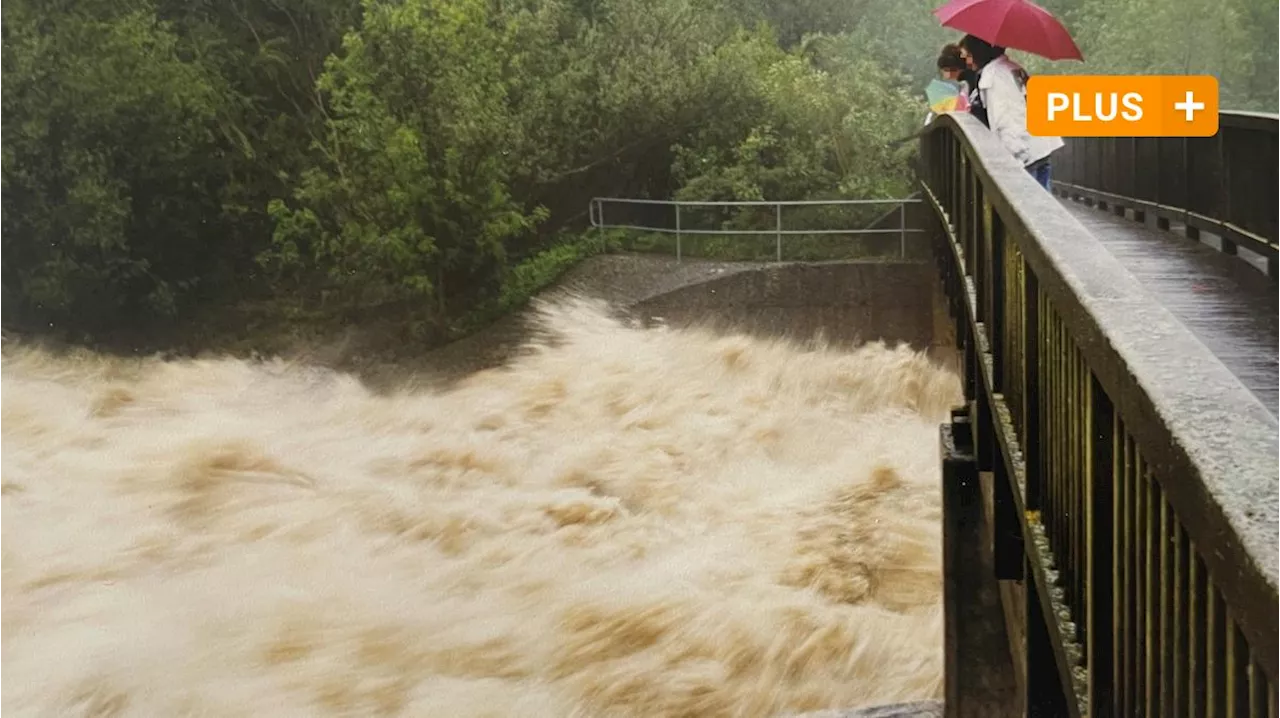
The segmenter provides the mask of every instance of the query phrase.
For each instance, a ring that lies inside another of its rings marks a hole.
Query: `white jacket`
[[[1025,85],[1016,76],[1023,69],[1006,56],[1002,55],[986,65],[979,74],[978,87],[982,102],[987,111],[989,127],[999,138],[1007,149],[1025,166],[1045,158],[1065,144],[1060,137],[1032,137],[1027,130]]]

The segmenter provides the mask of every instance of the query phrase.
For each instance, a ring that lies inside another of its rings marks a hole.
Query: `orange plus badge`
[[[1211,76],[1079,76],[1035,75],[1027,83],[1027,125],[1029,133],[1036,136],[1089,137],[1207,137],[1215,135],[1218,130],[1219,93],[1217,79]]]

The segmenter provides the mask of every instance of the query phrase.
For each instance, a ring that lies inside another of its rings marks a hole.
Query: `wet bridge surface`
[[[1243,252],[1237,256],[1225,254],[1209,244],[1215,238],[1204,233],[1199,240],[1186,237],[1176,224],[1166,230],[1075,200],[1062,198],[1063,206],[1086,227],[1149,292],[1178,318],[1275,416],[1280,397],[1276,374],[1280,373],[1277,288],[1266,276],[1266,262],[1251,261]]]

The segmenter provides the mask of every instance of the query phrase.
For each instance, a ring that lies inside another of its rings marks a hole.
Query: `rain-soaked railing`
[[[944,568],[947,617],[947,713],[951,716],[1277,716],[1277,543],[1278,461],[1276,420],[1221,362],[1128,274],[1097,240],[1003,150],[997,139],[968,116],[944,116],[921,138],[921,191],[938,216],[936,248],[964,356],[966,405],[944,429]],[[1257,159],[1274,174],[1274,156]],[[1012,688],[1002,688],[1001,675],[1013,675]]]
[[[1272,113],[1220,112],[1219,132],[1211,137],[1096,137],[1074,138],[1054,156],[1055,189],[1059,194],[1123,214],[1130,212],[1139,223],[1151,216],[1162,230],[1177,224],[1190,239],[1201,239],[1201,232],[1215,236],[1222,252],[1235,255],[1241,249],[1265,258],[1268,275],[1277,278],[1277,209],[1278,175],[1275,164],[1280,133],[1280,117]]]

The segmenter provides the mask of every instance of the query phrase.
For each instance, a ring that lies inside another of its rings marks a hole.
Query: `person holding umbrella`
[[[986,112],[988,126],[994,132],[1009,151],[1046,190],[1051,189],[1051,154],[1065,145],[1061,137],[1039,137],[1030,135],[1027,129],[1025,87],[1028,76],[1025,70],[1005,54],[1004,48],[996,46],[972,35],[967,35],[961,41],[962,56],[976,68],[978,76],[977,88],[981,106]]]
[[[988,125],[1006,147],[1044,187],[1049,188],[1051,180],[1050,154],[1065,145],[1061,137],[1032,137],[1026,128],[1026,104],[1025,87],[1028,73],[1005,55],[1005,48],[1027,51],[1051,60],[1070,59],[1083,60],[1083,56],[1065,28],[1045,9],[1028,0],[950,0],[934,12],[943,26],[969,33],[960,43],[963,55],[978,75],[977,92],[973,104],[982,106],[988,114]]]

